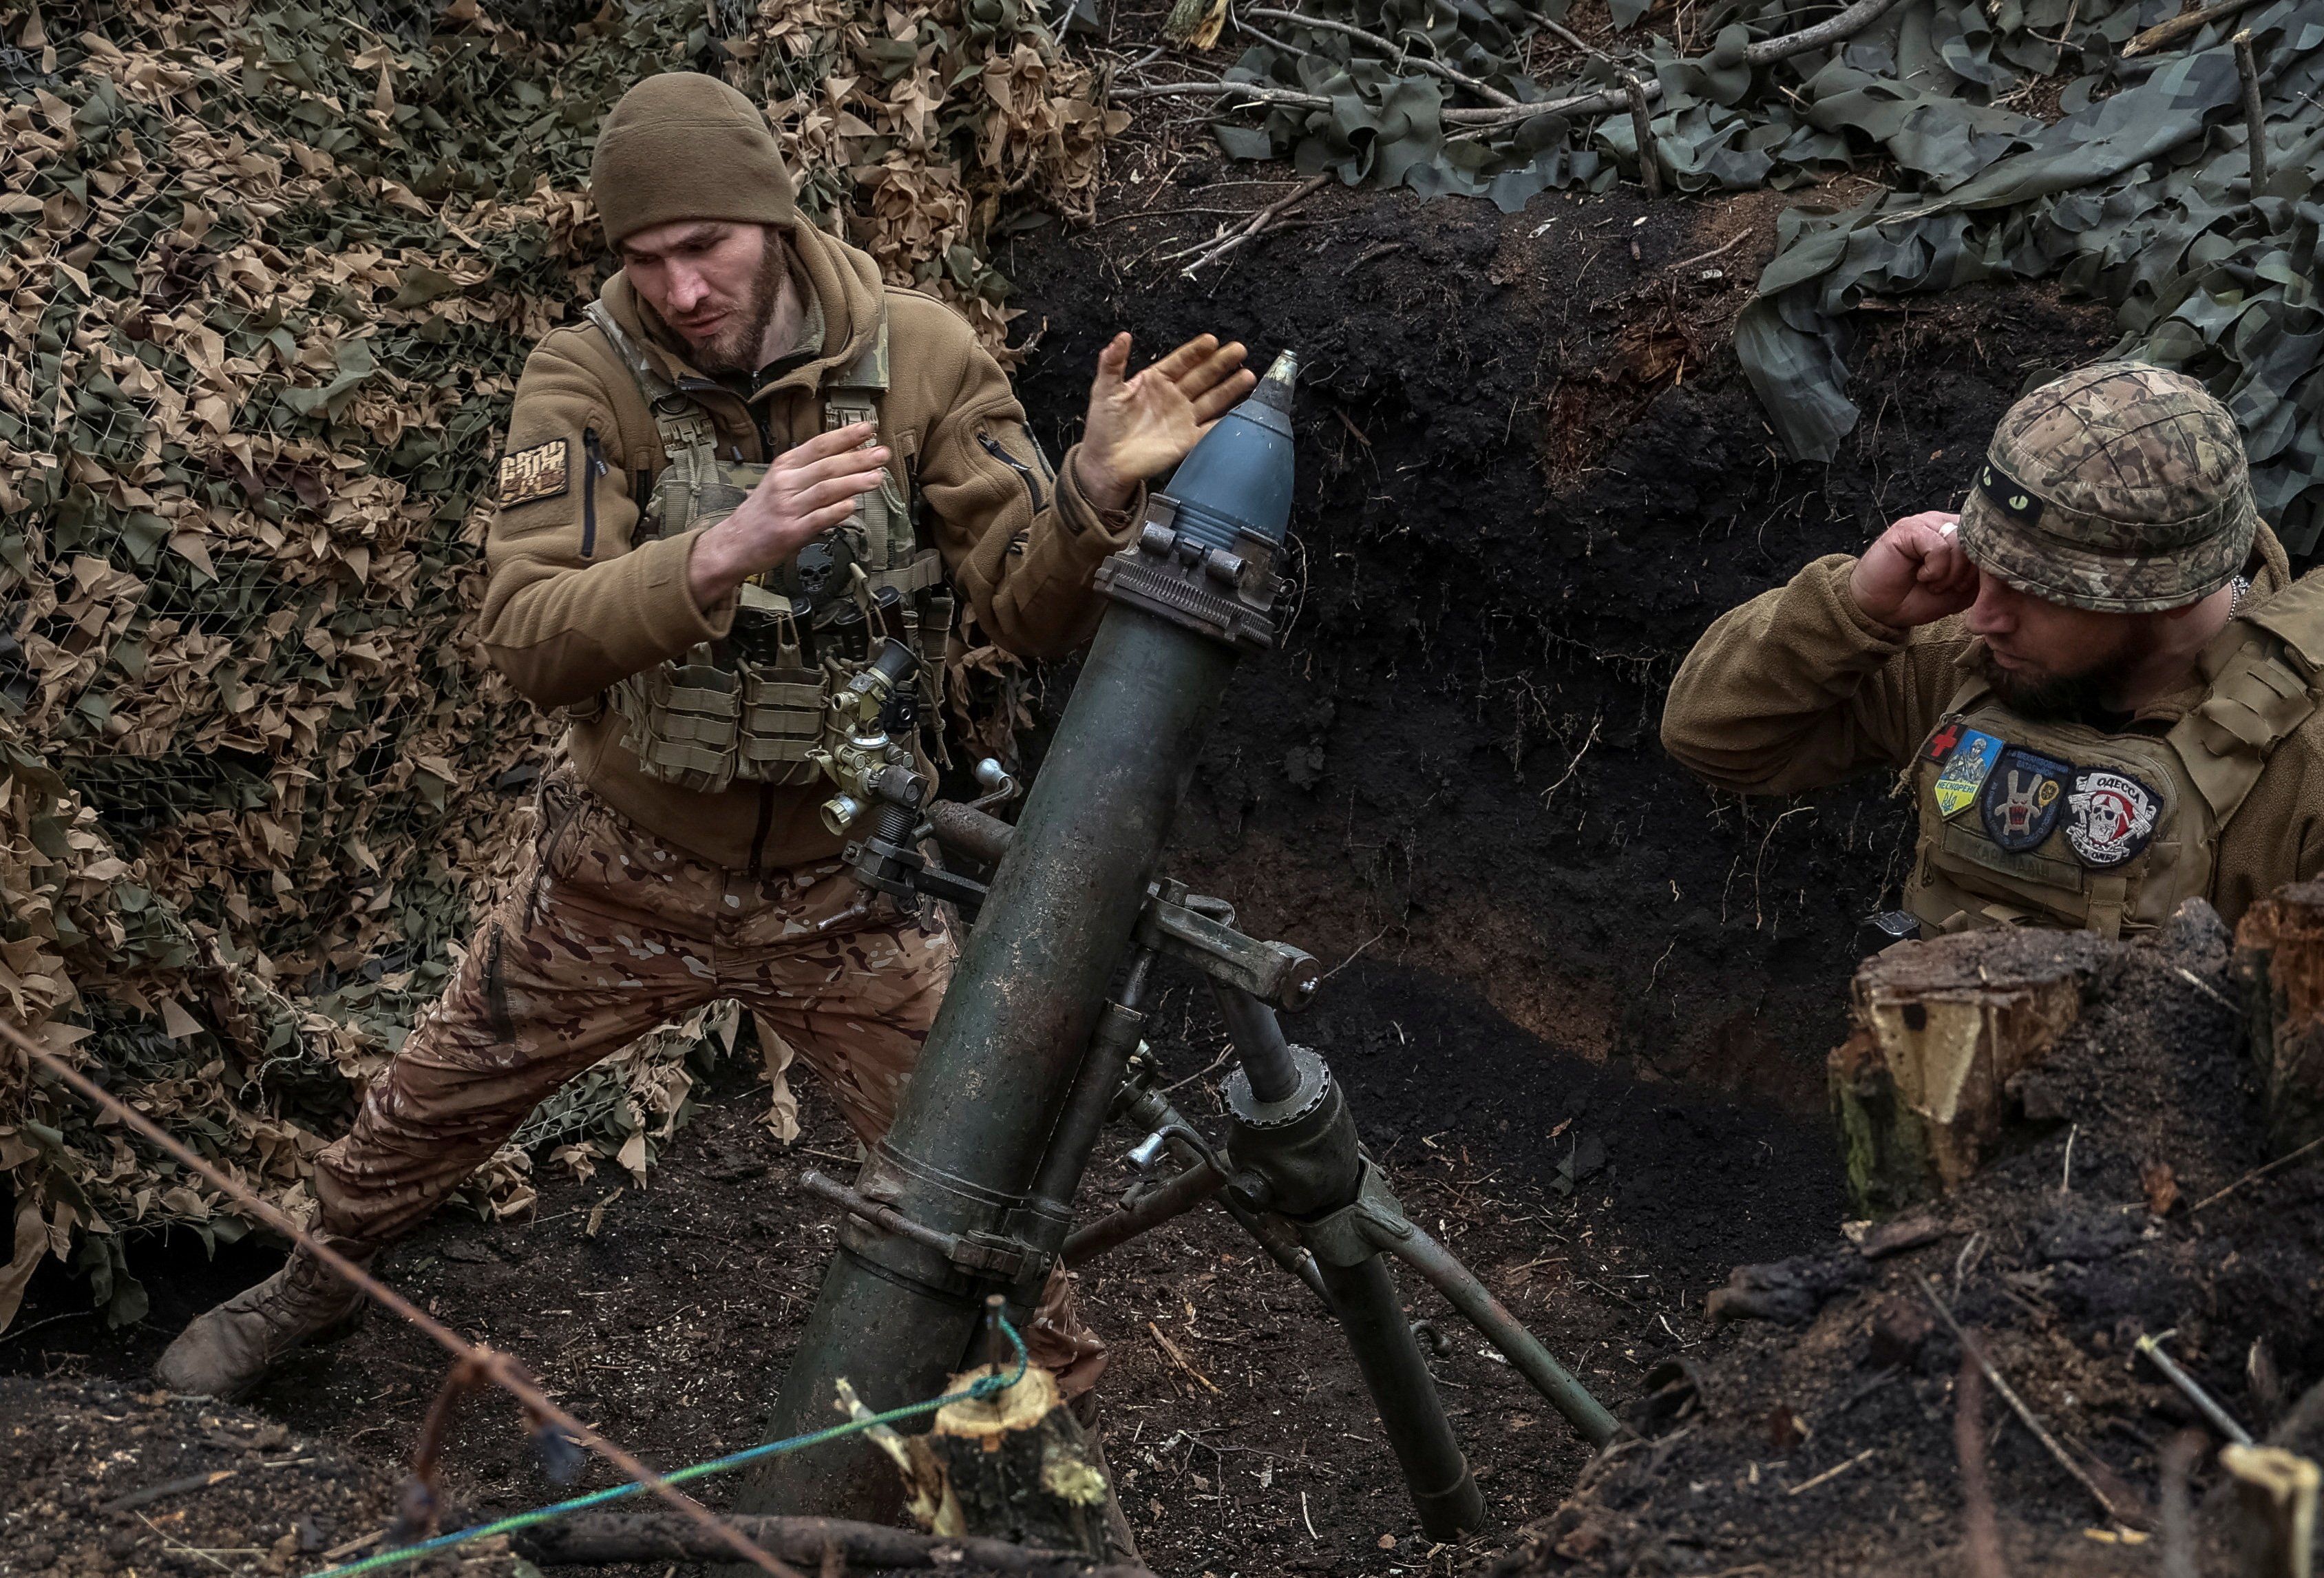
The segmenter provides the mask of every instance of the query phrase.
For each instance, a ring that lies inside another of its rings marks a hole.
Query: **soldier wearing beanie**
[[[1920,936],[2013,924],[2089,929],[2111,937],[2155,930],[2184,900],[2206,898],[2231,926],[2255,898],[2324,869],[2324,719],[2317,714],[2324,646],[2324,577],[2292,578],[2283,549],[2255,510],[2241,438],[2227,411],[2192,380],[2140,364],[2112,362],[2078,370],[2023,397],[2003,418],[1960,513],[1923,512],[1893,523],[1861,557],[1830,555],[1715,623],[1683,663],[1669,693],[1661,734],[1670,754],[1711,782],[1748,793],[1798,793],[1876,770],[1901,770],[1918,801],[1919,837],[1904,901]]]
[[[812,755],[825,743],[825,705],[885,636],[917,650],[921,687],[885,724],[934,752],[944,659],[964,627],[1028,659],[1065,655],[1095,628],[1094,568],[1133,540],[1148,480],[1169,469],[1254,383],[1240,346],[1201,337],[1130,377],[1127,333],[1100,354],[1083,438],[1053,470],[1001,369],[955,313],[926,294],[884,286],[872,258],[798,220],[791,178],[760,109],[715,78],[674,72],[641,82],[611,112],[595,149],[592,187],[608,240],[623,263],[581,323],[547,335],[523,370],[500,472],[481,633],[492,658],[522,692],[569,721],[565,758],[543,781],[538,842],[507,902],[480,923],[456,977],[368,1092],[352,1131],[318,1158],[318,1225],[345,1254],[365,1259],[429,1215],[562,1083],[650,1029],[716,998],[739,997],[752,1009],[772,1069],[799,1058],[819,1075],[865,1145],[883,1135],[952,972],[955,947],[943,920],[872,898],[837,861],[844,842],[817,816],[835,789]],[[227,1397],[247,1390],[283,1353],[352,1313],[356,1297],[302,1254],[279,1274],[197,1320],[161,1358],[156,1375],[170,1389]],[[1086,1391],[1104,1365],[1104,1347],[1078,1324],[1058,1274],[1028,1336],[1069,1398]]]

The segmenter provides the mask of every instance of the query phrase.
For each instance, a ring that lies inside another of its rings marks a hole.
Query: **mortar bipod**
[[[1246,1122],[1245,1111],[1279,1112],[1319,1097],[1291,1096],[1263,1104],[1230,1077],[1228,1102],[1236,1124],[1227,1156],[1222,1158],[1152,1085],[1154,1065],[1142,1056],[1135,1059],[1115,1109],[1118,1119],[1147,1133],[1130,1160],[1149,1171],[1166,1150],[1185,1163],[1185,1170],[1119,1212],[1087,1223],[1065,1241],[1063,1260],[1074,1267],[1215,1195],[1278,1264],[1323,1297],[1317,1264],[1327,1258],[1344,1263],[1378,1249],[1403,1260],[1440,1292],[1587,1441],[1601,1446],[1620,1430],[1617,1421],[1454,1254],[1411,1220],[1389,1186],[1383,1170],[1359,1149],[1354,1200],[1306,1222],[1266,1208],[1278,1195],[1271,1181],[1290,1167],[1312,1169],[1315,1148],[1286,1143],[1285,1132]],[[1262,1066],[1291,1061],[1310,1088],[1331,1082],[1327,1066],[1307,1047],[1266,1046],[1267,1032],[1281,1037],[1271,1010],[1245,998],[1243,1011],[1225,1013],[1240,1057],[1248,1036],[1255,1037]],[[1232,989],[1220,989],[1223,1010]]]

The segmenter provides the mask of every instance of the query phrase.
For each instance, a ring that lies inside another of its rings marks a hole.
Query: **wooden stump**
[[[1106,1516],[1109,1490],[1106,1476],[1047,1371],[1035,1365],[1013,1386],[989,1399],[954,1402],[938,1411],[927,1435],[906,1437],[883,1426],[869,1433],[899,1466],[914,1518],[936,1535],[985,1536],[1041,1550],[1102,1558],[1107,1553]],[[994,1370],[990,1366],[953,1377],[947,1390],[963,1390]],[[844,1409],[860,1418],[867,1412],[844,1380],[840,1391]]]
[[[2236,927],[2235,972],[2244,989],[2249,1044],[2265,1090],[2271,1146],[2281,1156],[2324,1135],[2324,881],[2290,884],[2250,907]]]
[[[1978,1169],[2013,1118],[2013,1080],[2042,1059],[2060,1035],[2079,1018],[2090,940],[2049,932],[1974,933],[1887,949],[1861,965],[1851,988],[1852,1034],[1830,1056],[1830,1085],[1852,1197],[1859,1214],[1878,1217],[1945,1194]]]
[[[2242,1578],[2310,1578],[2313,1569],[2319,1473],[2315,1463],[2281,1447],[2229,1445],[2221,1450],[2220,1460],[2235,1484],[2236,1545]]]

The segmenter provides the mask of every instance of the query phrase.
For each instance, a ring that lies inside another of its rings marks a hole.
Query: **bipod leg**
[[[1224,1085],[1231,1121],[1230,1156],[1240,1186],[1291,1223],[1305,1244],[1377,1408],[1425,1533],[1438,1541],[1454,1541],[1483,1527],[1484,1504],[1399,1299],[1393,1272],[1378,1248],[1350,1224],[1362,1204],[1369,1173],[1341,1087],[1314,1052],[1286,1043],[1270,1008],[1229,985],[1218,991],[1240,1066]]]
[[[1376,1195],[1366,1200],[1368,1209],[1360,1218],[1365,1236],[1380,1249],[1406,1261],[1454,1306],[1592,1446],[1603,1446],[1621,1431],[1617,1420],[1450,1250],[1415,1223],[1400,1209],[1384,1210]]]

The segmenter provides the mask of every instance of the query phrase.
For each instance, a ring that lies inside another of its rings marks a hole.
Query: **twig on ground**
[[[1734,249],[1750,235],[1751,232],[1748,229],[1738,233],[1711,249],[1669,265],[1668,272],[1680,272],[1713,260]]]
[[[1406,244],[1400,241],[1378,242],[1367,248],[1342,269],[1342,278],[1347,277],[1368,263],[1402,249]],[[1371,442],[1358,432],[1357,437],[1369,448]],[[1342,419],[1343,422],[1348,420],[1342,414]],[[1355,429],[1351,422],[1351,432]]]
[[[1312,178],[1292,192],[1259,210],[1246,226],[1222,237],[1166,257],[1164,261],[1173,262],[1192,253],[1195,254],[1180,272],[1189,276],[1206,264],[1215,263],[1260,235],[1272,222],[1336,178],[1327,173]]]
[[[1788,1490],[1786,1495],[1794,1497],[1830,1481],[1868,1460],[1877,1453],[1877,1447],[1871,1447]]]
[[[1511,125],[1545,115],[1560,115],[1582,117],[1609,113],[1626,107],[1630,101],[1627,88],[1606,88],[1562,98],[1488,109],[1446,109],[1440,114],[1441,124],[1475,129]],[[1657,81],[1647,81],[1643,86],[1649,101],[1659,97],[1662,90]]]
[[[1925,1296],[1987,1381],[2052,1457],[2084,1489],[2108,1517],[2127,1527],[2133,1521],[2105,1492],[2087,1471],[2066,1451],[1986,1356],[1981,1345],[1966,1331],[1925,1275],[1916,1278]]]
[[[1332,101],[1325,97],[1248,84],[1214,80],[1110,88],[1108,96],[1116,100],[1173,97],[1230,97],[1255,103],[1312,109],[1330,109]]]
[[[516,1397],[532,1417],[558,1427],[716,1537],[723,1549],[779,1578],[802,1578],[795,1571],[719,1521],[707,1509],[547,1398],[504,1356],[470,1343],[324,1242],[237,1179],[216,1167],[146,1117],[82,1075],[77,1068],[5,1020],[0,1020],[0,1038],[55,1075],[68,1085],[233,1200],[264,1226],[300,1245],[337,1276],[464,1361],[480,1364],[495,1383]]]
[[[2121,51],[2122,58],[2133,58],[2155,51],[2197,32],[2209,23],[2234,14],[2248,7],[2255,0],[2213,0],[2213,3],[2167,20],[2134,36]]]
[[[1962,1489],[1969,1564],[1973,1578],[2006,1578],[1996,1510],[1990,1487],[1984,1436],[1983,1374],[1965,1350],[1956,1385],[1954,1444]]]
[[[2241,1010],[2232,1001],[2190,970],[2183,966],[2177,966],[2177,973],[2200,992],[2218,1005],[2240,1015]]]
[[[1148,1324],[1149,1332],[1171,1359],[1192,1378],[1214,1395],[1222,1395],[1220,1389],[1189,1360],[1183,1351],[1162,1331],[1156,1323],[1149,1319]]]
[[[2248,1185],[2283,1167],[2324,1146],[2324,1136],[2320,1136],[2288,1154],[2251,1171],[2190,1207],[2189,1214],[2198,1213]]]

